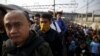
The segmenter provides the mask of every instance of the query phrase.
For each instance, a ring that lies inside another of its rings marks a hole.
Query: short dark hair
[[[58,14],[62,15],[62,12],[56,12],[55,16],[59,15]]]
[[[44,19],[52,20],[52,15],[48,13],[43,13],[42,15],[41,13],[41,18],[46,18]]]
[[[6,9],[5,9],[1,7],[0,8],[0,15],[4,16],[7,12]]]
[[[61,14],[62,16],[62,12],[58,12],[55,14]]]
[[[36,17],[40,17],[40,15],[41,14],[37,13],[33,16]]]
[[[53,12],[52,11],[48,11],[49,14],[53,15]]]

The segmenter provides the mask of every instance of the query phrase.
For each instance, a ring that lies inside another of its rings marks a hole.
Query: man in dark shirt
[[[62,56],[62,41],[61,37],[58,33],[58,32],[50,28],[51,21],[52,17],[53,16],[47,13],[45,13],[41,15],[40,20],[40,31],[38,32],[39,34],[44,40],[48,42],[50,46],[54,56]]]
[[[4,22],[4,26],[7,33],[7,36],[10,38],[3,44],[5,45],[3,49],[4,51],[2,56],[53,56],[50,48],[47,42],[44,41],[40,38],[39,37],[34,31],[30,31],[30,27],[31,25],[28,14],[23,11],[18,10],[14,10],[9,12],[5,15],[3,22]]]
[[[34,29],[36,32],[39,31],[40,27],[39,23],[40,21],[39,22],[40,18],[40,14],[36,13],[38,14],[35,14],[33,19],[34,23],[34,25],[33,23],[31,27],[33,31]]]

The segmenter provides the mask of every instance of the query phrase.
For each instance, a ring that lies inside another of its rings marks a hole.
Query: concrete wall
[[[75,18],[76,20],[72,22],[79,24],[80,25],[81,25],[89,27],[92,27],[94,29],[100,29],[100,17],[94,17],[94,21],[93,23],[93,18],[92,17],[88,17],[88,21],[86,21],[86,18]]]

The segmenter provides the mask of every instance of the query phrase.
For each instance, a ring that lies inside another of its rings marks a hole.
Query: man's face
[[[44,18],[40,18],[40,30],[44,32],[47,32],[50,28],[50,24],[51,24],[49,20]]]
[[[30,24],[26,18],[23,14],[19,15],[21,14],[16,14],[12,15],[14,14],[11,14],[7,15],[4,19],[4,24],[8,37],[14,42],[12,43],[18,44],[22,43],[24,41],[28,38],[30,26]]]
[[[60,19],[61,18],[61,14],[57,14],[57,18]]]
[[[41,17],[34,17],[34,20],[36,24],[39,24],[40,18]]]

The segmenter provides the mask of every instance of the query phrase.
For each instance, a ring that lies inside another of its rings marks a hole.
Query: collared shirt
[[[57,21],[53,21],[50,26],[51,28],[55,30],[59,33],[61,32],[61,30],[58,24],[57,25]]]

